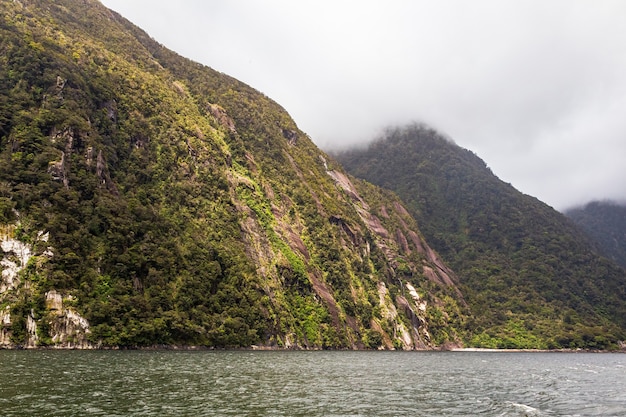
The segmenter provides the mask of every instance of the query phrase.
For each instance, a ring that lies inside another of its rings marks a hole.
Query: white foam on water
[[[524,413],[523,415],[526,416],[538,416],[542,415],[540,410],[530,406],[524,404],[512,402],[507,402],[507,404],[508,404],[520,411]]]

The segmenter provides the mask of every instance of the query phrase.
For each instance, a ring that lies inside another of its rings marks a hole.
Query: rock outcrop
[[[50,328],[49,333],[53,346],[58,348],[62,348],[75,349],[73,348],[85,349],[94,348],[94,345],[88,341],[87,336],[90,334],[89,323],[72,308],[63,306],[64,297],[54,289],[45,293],[46,301],[46,306],[49,311],[48,320]],[[73,297],[67,296],[65,300],[71,302]]]
[[[45,245],[50,237],[48,232],[38,231],[31,245],[16,238],[16,232],[21,228],[19,224],[6,226],[0,232],[1,262],[2,278],[0,282],[0,304],[7,306],[0,312],[0,347],[12,347],[35,348],[49,343],[55,348],[90,348],[94,346],[86,339],[90,331],[88,322],[71,307],[64,307],[64,297],[54,289],[45,293],[45,309],[35,312],[34,308],[24,309],[25,301],[38,298],[40,290],[36,281],[26,270],[31,263],[35,269],[53,256],[53,249]],[[24,323],[24,331],[16,334],[20,326],[13,327],[17,323]],[[42,335],[39,328],[49,329],[46,335]],[[72,301],[72,296],[66,296],[65,301]],[[39,247],[38,251],[34,250],[34,246]]]
[[[460,304],[465,305],[460,291],[454,281],[454,274],[420,236],[416,230],[411,230],[407,224],[411,217],[399,201],[393,202],[391,213],[384,204],[379,209],[381,217],[375,215],[371,207],[365,200],[347,175],[336,170],[329,169],[325,157],[320,157],[328,175],[335,181],[338,187],[345,192],[368,231],[374,238],[375,244],[384,254],[392,268],[388,279],[399,282],[404,292],[408,293],[410,301],[403,295],[399,295],[392,301],[388,296],[387,289],[384,282],[377,283],[380,297],[379,306],[385,313],[385,317],[393,324],[393,331],[403,350],[424,349],[433,346],[428,327],[427,304],[410,281],[423,277],[441,286],[451,288],[458,297]],[[413,250],[422,256],[422,270],[412,270],[408,275],[401,270],[407,266],[406,258]],[[348,223],[338,217],[333,221],[340,225],[353,243],[357,240],[355,233]],[[393,216],[400,225],[393,234],[383,224],[382,219],[388,221]],[[397,319],[397,308],[400,308],[409,320],[410,328]],[[403,233],[411,237],[412,249]],[[382,340],[392,340],[384,336]]]

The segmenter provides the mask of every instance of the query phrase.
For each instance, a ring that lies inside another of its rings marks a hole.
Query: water
[[[626,416],[626,354],[481,352],[351,352],[177,351],[0,351],[0,415],[6,416],[325,416]]]

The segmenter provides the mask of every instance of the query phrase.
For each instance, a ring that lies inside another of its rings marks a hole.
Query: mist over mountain
[[[356,149],[335,155],[351,174],[396,192],[403,200],[431,245],[448,261],[459,277],[460,287],[471,309],[472,316],[468,323],[473,345],[489,347],[572,347],[597,344],[602,347],[608,340],[623,337],[626,321],[625,295],[626,277],[624,270],[595,253],[591,241],[566,217],[535,198],[525,195],[498,179],[477,155],[458,146],[428,126],[416,124],[404,127],[392,128],[364,149]]]
[[[565,211],[565,215],[571,219],[582,228],[597,245],[600,251],[608,258],[626,268],[626,203],[622,203],[611,201],[595,201],[582,206],[569,209]]]

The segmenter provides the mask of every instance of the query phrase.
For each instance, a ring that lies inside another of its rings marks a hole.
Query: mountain
[[[0,283],[0,346],[96,348],[174,345],[215,347],[415,349],[462,343],[456,328],[461,328],[467,309],[454,274],[425,242],[415,222],[395,195],[347,176],[340,166],[316,147],[277,103],[245,84],[166,49],[122,17],[94,0],[1,0],[0,7],[0,229],[2,279]]]
[[[596,244],[603,255],[625,268],[626,268],[626,205],[615,202],[607,201],[595,201],[580,207],[573,208],[566,210],[564,214],[581,227]]]
[[[624,270],[595,253],[592,244],[568,218],[534,198],[523,194],[497,178],[480,158],[427,126],[417,124],[405,127],[389,129],[382,137],[365,148],[342,152],[335,156],[350,173],[378,185],[395,191],[415,218],[428,241],[457,272],[459,287],[471,309],[471,317],[466,323],[467,341],[473,346],[508,348],[602,348],[613,346],[624,338],[626,327],[626,274]]]

